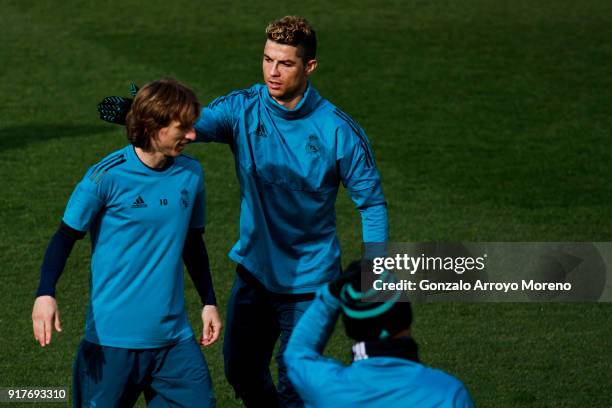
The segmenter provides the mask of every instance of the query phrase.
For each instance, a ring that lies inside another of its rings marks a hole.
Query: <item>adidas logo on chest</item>
[[[131,206],[133,208],[143,208],[147,207],[147,205],[144,200],[139,194],[138,196],[134,202]]]

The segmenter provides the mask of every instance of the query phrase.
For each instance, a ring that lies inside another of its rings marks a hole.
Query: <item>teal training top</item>
[[[270,97],[266,86],[259,84],[247,89],[236,91],[216,99],[203,109],[195,127],[199,141],[228,143],[235,157],[235,167],[241,188],[240,237],[230,252],[230,258],[246,267],[268,290],[278,293],[299,293],[314,292],[320,285],[336,276],[340,270],[340,248],[336,233],[335,202],[340,183],[346,187],[361,214],[363,242],[385,242],[388,236],[387,211],[379,174],[366,133],[348,115],[320,96],[310,83],[304,96],[294,110],[286,109]]]
[[[319,291],[315,300],[300,319],[293,332],[283,357],[286,363],[290,380],[304,401],[306,407],[354,407],[389,408],[393,407],[446,408],[473,408],[474,405],[467,390],[460,380],[444,372],[404,358],[380,356],[365,358],[346,366],[339,361],[322,355],[323,350],[333,331],[340,310],[340,301],[331,295],[326,284]]]
[[[185,311],[182,253],[188,228],[202,228],[204,224],[204,189],[203,172],[199,162],[184,155],[175,158],[169,166],[161,171],[153,170],[141,162],[131,145],[111,154],[89,169],[70,197],[63,219],[67,225],[77,230],[90,232],[92,244],[90,298],[86,321],[85,340],[102,345],[126,348],[153,348],[172,344],[194,336]]]

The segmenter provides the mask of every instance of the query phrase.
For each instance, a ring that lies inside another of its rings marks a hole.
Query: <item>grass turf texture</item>
[[[70,192],[90,164],[127,143],[121,129],[98,121],[94,104],[106,94],[127,95],[129,81],[143,82],[172,75],[195,88],[203,101],[259,81],[264,25],[285,13],[308,16],[318,30],[320,66],[312,81],[322,94],[347,112],[366,129],[375,151],[389,205],[392,241],[611,241],[612,213],[612,121],[612,3],[604,0],[515,2],[510,6],[498,1],[362,1],[282,3],[161,2],[45,2],[4,0],[0,17],[0,168],[3,191],[0,201],[1,335],[0,386],[60,386],[70,384],[71,363],[82,332],[88,289],[89,242],[77,243],[57,290],[64,332],[43,350],[32,339],[30,316],[40,263],[48,240],[57,227]],[[414,331],[424,362],[455,374],[465,382],[479,407],[564,406],[609,407],[611,402],[612,360],[610,356],[612,309],[611,304],[416,304]],[[222,314],[231,285],[234,266],[225,256],[237,236],[239,194],[231,154],[225,145],[190,145],[187,152],[200,158],[207,172],[208,244]],[[358,216],[344,193],[338,200],[338,224],[345,260],[357,257],[360,234]],[[221,344],[205,350],[220,407],[238,405],[223,375]],[[349,343],[338,329],[327,352],[346,360]],[[192,323],[200,328],[197,295],[188,280],[186,294]]]

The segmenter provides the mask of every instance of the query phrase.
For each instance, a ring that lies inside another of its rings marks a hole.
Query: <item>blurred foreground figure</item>
[[[439,370],[427,367],[420,363],[417,351],[417,345],[410,336],[412,317],[410,303],[397,301],[397,297],[378,302],[369,302],[361,300],[368,295],[361,292],[359,262],[353,262],[342,277],[321,288],[311,306],[300,319],[290,339],[285,356],[289,377],[307,406],[312,407],[433,407],[474,407],[468,391],[458,379]],[[357,342],[353,347],[353,363],[347,366],[336,360],[322,355],[323,350],[334,328],[337,318],[341,312],[347,335]]]

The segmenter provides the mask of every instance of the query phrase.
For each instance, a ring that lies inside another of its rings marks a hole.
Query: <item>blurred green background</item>
[[[391,241],[612,241],[612,2],[601,0],[554,0],[501,2],[492,0],[436,1],[239,2],[139,1],[0,1],[0,178],[4,192],[0,197],[0,260],[2,312],[0,316],[0,386],[69,386],[72,360],[82,333],[88,294],[89,240],[78,242],[57,288],[64,331],[44,350],[33,341],[30,315],[42,257],[72,189],[90,165],[127,143],[122,129],[99,121],[94,105],[105,95],[127,95],[130,80],[139,84],[170,75],[193,87],[205,104],[220,95],[260,81],[265,24],[288,13],[306,16],[317,29],[319,67],[312,80],[321,93],[363,125],[373,145],[389,206]],[[461,304],[415,304],[414,334],[425,363],[451,372],[465,382],[479,407],[609,407],[612,402],[612,304]],[[199,158],[206,169],[208,220],[206,237],[222,314],[235,271],[226,255],[238,234],[239,193],[230,150],[224,145],[191,145],[186,152]],[[345,193],[337,203],[339,232],[345,262],[359,256],[360,234],[359,217]],[[239,406],[223,374],[221,344],[205,350],[220,407]],[[338,329],[327,353],[347,361],[350,343]],[[199,331],[199,303],[189,279],[186,294],[193,325]]]

